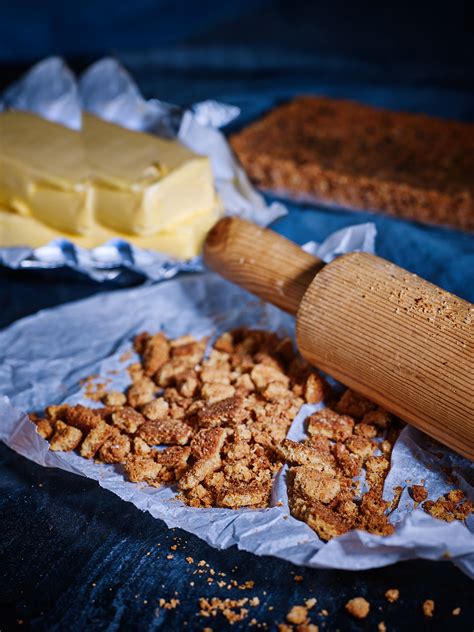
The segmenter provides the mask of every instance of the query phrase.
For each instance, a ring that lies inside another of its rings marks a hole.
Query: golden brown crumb
[[[82,438],[82,433],[79,429],[69,426],[60,420],[56,421],[54,433],[50,441],[50,450],[55,451],[71,451],[78,447]]]
[[[376,448],[376,445],[370,440],[360,436],[353,436],[346,441],[346,445],[350,451],[365,460],[369,458],[372,455]]]
[[[53,424],[49,420],[45,419],[39,419],[35,420],[37,433],[44,439],[49,439],[53,435],[54,429]]]
[[[452,615],[455,616],[459,616],[461,612],[461,608],[459,607],[457,607],[452,610]]]
[[[312,466],[303,466],[290,468],[288,475],[292,492],[297,495],[307,499],[309,502],[318,501],[326,504],[333,500],[341,490],[341,486],[339,480],[333,476],[320,471]]]
[[[414,485],[409,488],[409,490],[410,494],[414,501],[417,503],[423,502],[428,496],[428,492],[426,488],[422,485]]]
[[[154,421],[160,419],[164,419],[168,416],[169,408],[169,404],[163,397],[159,397],[147,403],[142,407],[141,411],[144,416],[148,419]]]
[[[352,434],[354,426],[354,420],[347,415],[341,415],[327,408],[315,413],[308,418],[307,425],[307,431],[310,436],[324,436],[330,439],[344,441],[349,438]]]
[[[348,613],[356,618],[361,619],[366,618],[369,613],[370,609],[370,604],[365,598],[361,597],[351,598],[346,604],[345,607]]]
[[[159,606],[167,610],[175,609],[180,603],[180,599],[172,598],[168,601],[160,597],[159,602]]]
[[[400,596],[399,590],[395,588],[391,588],[386,591],[385,594],[386,599],[391,603],[392,603],[396,602],[399,598],[399,594]]]
[[[198,420],[201,426],[207,426],[237,425],[245,420],[247,413],[243,405],[243,400],[239,397],[230,397],[206,406],[198,413]]]
[[[429,618],[433,617],[434,610],[435,608],[435,603],[432,599],[428,599],[423,602],[422,608],[424,616]]]
[[[378,623],[377,628],[378,632],[386,632],[387,630],[385,623],[382,621]]]
[[[143,366],[146,374],[150,376],[156,373],[169,359],[169,345],[167,340],[163,333],[159,333],[148,337],[145,333],[145,339],[143,339],[143,334],[141,339],[135,338],[135,346],[138,352],[143,358]]]
[[[51,405],[45,408],[45,412],[48,418],[53,421],[57,421],[59,419],[63,419],[66,412],[70,407],[66,404],[59,405]]]
[[[138,428],[138,436],[144,440],[148,445],[153,446],[163,444],[171,444],[184,445],[189,442],[192,432],[191,427],[181,421],[177,421],[170,419],[164,419],[166,420],[147,421]]]
[[[136,408],[144,405],[153,400],[156,392],[156,387],[153,381],[147,377],[143,377],[141,380],[137,381],[128,388],[127,393],[127,399],[129,406]]]
[[[85,458],[93,458],[95,455],[112,433],[112,427],[105,422],[101,420],[86,436],[80,448],[80,454]]]
[[[394,494],[393,499],[392,499],[390,508],[391,510],[392,511],[397,508],[404,488],[401,486],[395,486],[393,489]]]
[[[104,405],[109,406],[124,406],[127,400],[125,394],[118,391],[113,390],[107,392],[102,399]]]
[[[342,517],[335,511],[319,502],[309,503],[297,496],[289,497],[289,501],[290,509],[293,516],[305,521],[313,529],[314,529],[321,539],[325,540],[329,540],[348,531],[350,527]]]
[[[291,608],[291,610],[287,613],[286,618],[289,623],[296,624],[302,624],[307,622],[308,612],[306,606],[296,605]]]
[[[227,599],[211,598],[213,599],[199,598],[199,604],[200,610],[199,612],[200,616],[207,617],[216,616],[220,612],[227,620],[231,625],[237,622],[244,620],[248,616],[249,612],[248,608],[244,608],[245,605],[251,605],[248,598],[238,599]]]
[[[100,448],[99,453],[100,459],[106,463],[123,463],[129,454],[131,447],[131,443],[129,437],[120,433],[117,429],[113,428],[113,431]]]
[[[308,377],[304,389],[304,397],[307,403],[315,404],[321,402],[324,396],[324,382],[321,376],[315,373],[311,373]]]
[[[84,432],[88,432],[101,422],[101,418],[96,409],[91,409],[78,404],[79,405],[71,406],[65,405],[59,414],[61,415],[61,420],[65,421],[68,425],[73,426]]]
[[[310,466],[323,472],[334,473],[333,467],[329,458],[325,455],[312,448],[288,439],[284,439],[278,449],[286,460],[291,463]]]
[[[154,460],[155,459],[145,456],[133,455],[128,458],[125,464],[125,471],[130,482],[147,482],[150,484],[156,481],[159,482],[158,477],[163,467]]]
[[[350,389],[346,390],[336,406],[338,412],[357,418],[362,418],[370,412],[376,409],[376,405],[363,396]]]
[[[151,448],[144,440],[139,437],[133,437],[133,450],[134,454],[142,456],[146,456],[150,454]]]
[[[264,507],[268,506],[271,489],[271,485],[270,481],[260,483],[253,481],[254,482],[236,484],[231,489],[227,489],[218,495],[217,500],[217,505],[223,507],[235,508],[242,507]]]
[[[428,500],[423,503],[423,510],[436,518],[449,522],[456,520],[465,520],[470,514],[474,512],[474,504],[470,501],[465,499],[465,496],[461,489],[455,489],[434,501]]]

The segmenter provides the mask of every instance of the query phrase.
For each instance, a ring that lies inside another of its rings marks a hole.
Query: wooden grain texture
[[[209,232],[204,247],[204,260],[206,265],[226,278],[271,303],[292,314],[296,314],[304,294],[316,274],[324,265],[323,261],[307,253],[294,243],[270,230],[262,228],[250,222],[234,217],[228,217],[220,220]]]
[[[297,315],[297,342],[302,355],[310,362],[469,459],[474,460],[474,306],[467,302],[380,258],[363,253],[354,253],[338,258],[318,273],[305,295]]]

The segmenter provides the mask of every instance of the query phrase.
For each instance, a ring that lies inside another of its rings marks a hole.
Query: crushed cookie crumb
[[[399,590],[395,588],[391,588],[386,591],[385,594],[386,599],[391,603],[392,603],[396,602],[399,598],[400,594]]]
[[[308,619],[308,609],[304,606],[296,605],[291,608],[291,610],[287,613],[286,618],[288,622],[296,625],[301,624],[307,623]]]
[[[164,609],[169,610],[177,608],[180,604],[180,600],[175,598],[172,598],[168,601],[160,597],[159,602],[159,606]]]
[[[428,496],[428,490],[422,485],[412,485],[409,489],[410,496],[411,496],[415,503],[419,503],[425,501]]]
[[[429,618],[433,617],[433,615],[435,607],[435,603],[432,599],[428,599],[424,601],[422,605],[422,609],[424,616]]]
[[[369,613],[370,609],[370,604],[365,598],[361,597],[356,597],[351,599],[346,603],[345,608],[347,612],[356,618],[361,619],[366,618]]]
[[[474,512],[474,503],[466,499],[463,491],[459,489],[455,489],[440,497],[435,501],[429,500],[425,501],[422,506],[425,512],[436,518],[449,523],[455,520],[464,521],[470,514]]]
[[[316,403],[330,393],[330,387],[315,369],[298,356],[290,339],[280,339],[275,333],[241,327],[224,333],[216,341],[185,336],[170,340],[163,332],[137,334],[132,345],[139,358],[127,367],[131,383],[124,393],[105,388],[106,381],[94,375],[86,382],[101,386],[103,408],[64,405],[47,407],[44,420],[32,418],[38,430],[54,450],[76,450],[83,456],[100,462],[121,464],[127,481],[158,487],[176,483],[181,501],[192,507],[270,508],[273,479],[284,463],[289,463],[288,494],[290,512],[296,518],[304,521],[325,541],[356,528],[384,536],[394,532],[388,518],[388,505],[382,498],[383,485],[390,467],[390,453],[401,425],[394,417],[354,391],[346,390],[331,408],[327,407],[311,415],[307,421],[308,439],[300,444],[285,438],[294,418],[304,403]],[[469,502],[452,495],[448,499],[454,519],[463,519],[470,506]],[[369,491],[363,495],[353,479],[362,475],[364,468]],[[440,513],[439,508],[425,503],[425,511]]]

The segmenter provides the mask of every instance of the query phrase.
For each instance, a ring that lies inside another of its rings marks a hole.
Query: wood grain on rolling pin
[[[323,261],[307,253],[291,241],[268,230],[238,218],[228,217],[220,220],[209,232],[204,247],[204,259],[207,265],[226,278],[269,302],[292,314],[296,314],[304,294],[316,274],[324,265]]]
[[[338,379],[469,458],[474,460],[474,306],[380,258],[360,252],[341,257],[325,267],[318,273],[303,298],[297,317],[297,339],[300,350],[305,358]]]

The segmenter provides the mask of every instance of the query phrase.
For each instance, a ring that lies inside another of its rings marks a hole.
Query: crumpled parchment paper
[[[86,110],[106,120],[128,128],[179,140],[196,153],[208,156],[212,166],[215,185],[226,215],[238,215],[261,225],[266,226],[287,212],[284,206],[276,201],[268,205],[263,197],[251,184],[246,174],[234,156],[220,128],[238,116],[240,112],[238,107],[209,100],[194,104],[187,109],[155,99],[145,100],[129,73],[113,58],[105,58],[97,61],[77,79],[61,58],[52,57],[39,62],[22,78],[0,95],[0,109],[18,109],[32,112],[49,120],[77,130],[81,128],[81,111]],[[84,250],[66,239],[58,239],[40,248],[0,248],[0,264],[15,269],[54,269],[66,267],[98,281],[113,280],[124,270],[131,271],[154,281],[167,279],[182,271],[202,271],[201,258],[184,261],[156,252],[135,247],[122,239],[114,239],[97,248]]]
[[[15,451],[44,466],[56,467],[97,480],[100,485],[173,527],[183,528],[221,549],[234,545],[258,555],[274,555],[301,565],[354,570],[372,568],[416,557],[437,560],[450,559],[465,572],[474,577],[474,522],[471,517],[466,525],[457,521],[449,524],[432,518],[420,508],[415,509],[406,487],[424,480],[433,500],[452,488],[443,469],[449,465],[460,480],[459,485],[472,499],[474,470],[472,464],[414,429],[405,427],[394,448],[390,472],[385,485],[384,496],[391,500],[394,486],[401,485],[404,489],[398,508],[390,516],[397,529],[392,536],[384,537],[353,531],[324,544],[305,523],[291,517],[288,510],[284,467],[275,480],[271,508],[263,510],[198,509],[188,507],[177,501],[173,487],[154,488],[124,481],[120,466],[96,464],[73,453],[50,452],[46,441],[39,437],[23,411],[41,410],[48,404],[61,402],[94,404],[85,398],[78,380],[99,373],[101,381],[108,378],[110,388],[125,389],[129,382],[126,365],[120,358],[130,349],[132,336],[143,330],[154,331],[162,329],[171,337],[191,333],[197,336],[215,335],[238,324],[264,328],[293,336],[295,322],[290,316],[210,273],[185,276],[156,285],[109,293],[44,311],[19,321],[0,333],[0,439]],[[308,249],[329,261],[337,253],[358,249],[373,250],[374,226],[370,225],[339,230],[321,245],[311,244]],[[300,441],[304,436],[304,419],[321,405],[305,405],[295,418],[287,436]]]

